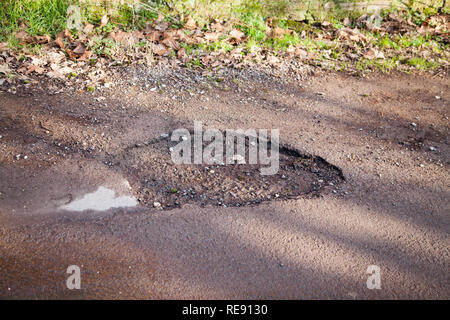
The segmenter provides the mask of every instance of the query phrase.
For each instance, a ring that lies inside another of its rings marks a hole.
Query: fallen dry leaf
[[[208,65],[214,58],[210,55],[207,55],[203,57],[202,56],[201,60],[204,65]]]
[[[31,59],[32,60],[31,63],[32,65],[41,66],[46,64],[46,61],[37,57],[32,56]]]
[[[278,58],[274,56],[269,54],[268,56],[267,54],[266,61],[272,66],[278,66],[280,62],[279,58]]]
[[[294,54],[296,49],[296,48],[291,45],[290,44],[286,50],[287,53],[290,54]]]
[[[32,73],[33,72],[35,72],[39,74],[43,74],[45,71],[45,69],[36,65],[30,65],[25,72],[25,75],[28,75]]]
[[[152,51],[157,55],[161,56],[165,54],[171,50],[169,49],[162,44],[154,44],[152,47]]]
[[[159,23],[159,24],[155,26],[155,29],[160,31],[162,32],[166,31],[169,27],[169,23],[167,22],[163,22]]]
[[[70,49],[66,48],[65,51],[67,54],[69,58],[69,59],[74,60],[75,60],[76,56]]]
[[[147,39],[153,42],[155,41],[159,41],[162,35],[162,33],[160,31],[154,30],[150,32],[146,35]]]
[[[168,47],[174,50],[179,50],[181,46],[180,45],[173,37],[167,37],[162,41],[162,45],[163,44]]]
[[[165,39],[166,38],[169,37],[174,37],[172,38],[178,39],[178,38],[180,35],[179,31],[180,31],[182,30],[170,29],[166,31],[165,31],[163,35]]]
[[[195,20],[190,16],[189,15],[186,19],[186,21],[184,25],[184,29],[185,28],[189,30],[193,30],[197,28],[197,24]]]
[[[92,24],[86,23],[86,24],[83,30],[83,33],[87,35],[93,32],[94,26]]]
[[[287,33],[288,32],[284,29],[277,26],[278,27],[273,28],[271,31],[270,35],[275,38],[279,38]]]
[[[107,25],[109,20],[107,14],[105,14],[101,19],[100,27],[106,26]]]
[[[124,45],[131,46],[136,42],[136,40],[130,32],[125,32],[120,30],[116,32],[110,32],[108,36],[108,38],[112,39]]]
[[[207,42],[204,37],[203,35],[201,36],[196,36],[195,39],[195,43],[200,44],[207,43]]]
[[[59,72],[64,75],[66,75],[70,73],[72,73],[75,71],[71,68],[66,66],[66,67],[61,68],[57,70]]]
[[[221,32],[225,30],[225,26],[224,26],[218,21],[215,22],[215,23],[210,26],[214,29],[215,29],[216,32]]]
[[[379,25],[380,27],[382,19],[380,15],[376,14],[371,15],[365,14],[358,19],[357,20],[358,25],[365,28],[366,29],[372,31],[376,31],[380,30]]]
[[[139,41],[143,39],[145,39],[145,37],[142,31],[141,31],[136,30],[132,32],[132,35],[135,40]]]
[[[153,31],[154,31],[154,29],[150,23],[146,23],[145,29],[142,31],[146,34],[149,33]]]
[[[242,31],[235,29],[233,29],[230,33],[231,40],[232,40],[237,43],[241,42],[245,35]]]
[[[229,56],[233,59],[236,60],[242,60],[243,57],[241,53],[242,53],[243,49],[244,48],[239,47],[234,49],[230,52]]]
[[[352,22],[347,16],[343,21],[343,24],[346,26],[350,26]]]
[[[11,70],[7,64],[0,64],[0,73],[6,74],[5,75],[10,73],[11,71]]]
[[[84,61],[88,60],[92,54],[92,52],[87,50],[87,48],[84,44],[80,43],[78,43],[78,45],[72,50],[67,49],[65,50],[69,57],[69,58],[73,60]]]
[[[68,39],[71,41],[72,41],[72,35],[70,31],[71,30],[65,29],[62,31],[58,34],[57,34],[56,38],[63,39],[67,38]]]
[[[207,42],[214,42],[218,41],[219,37],[220,37],[220,33],[218,32],[209,32],[205,33],[204,37]]]
[[[54,64],[54,63],[50,65],[50,67],[52,71],[47,72],[46,75],[51,78],[65,78],[66,75],[74,72],[74,69],[71,68],[67,66],[62,66],[59,64]]]
[[[198,39],[200,37],[192,37],[186,36],[183,40],[186,44],[193,45],[201,42],[198,41]],[[203,40],[202,37],[201,39]]]
[[[65,76],[63,75],[57,71],[50,71],[46,73],[46,76],[50,78],[62,78]]]
[[[308,57],[308,53],[307,51],[297,47],[298,48],[295,48],[294,56],[295,54],[295,56],[300,58],[302,59],[306,59]]]
[[[383,52],[377,50],[373,48],[370,48],[363,54],[364,58],[372,60],[373,59],[383,59],[385,58]]]
[[[89,60],[92,55],[92,52],[87,50],[81,55],[81,56],[76,59],[80,61],[85,61]]]
[[[177,55],[178,59],[183,63],[186,63],[190,61],[191,59],[187,54],[185,48],[181,48],[178,52]]]
[[[33,37],[30,36],[26,31],[22,30],[17,32],[14,35],[17,40],[22,44],[31,43],[33,42]]]
[[[64,54],[60,52],[55,52],[51,51],[46,54],[47,61],[51,64],[58,64],[63,60],[65,59],[65,55]]]
[[[78,45],[77,45],[75,49],[72,50],[73,53],[79,55],[80,55],[84,54],[86,50],[86,46],[84,44],[80,44]]]
[[[186,49],[184,48],[180,48],[177,53],[177,58],[181,60],[183,60],[186,56]]]
[[[60,39],[62,38],[56,38],[54,42],[56,45],[62,49],[66,48],[65,47],[65,46],[62,40]]]
[[[22,73],[26,72],[29,66],[29,64],[27,63],[25,63],[21,65],[22,66],[18,68],[17,71],[17,72]]]
[[[367,37],[360,32],[355,28],[356,29],[347,28],[343,28],[337,31],[337,36],[338,40],[348,40],[358,42],[367,42]]]
[[[39,36],[33,37],[36,39],[34,39],[36,43],[41,44],[50,43],[51,41],[51,37],[49,35],[45,35],[43,36]]]

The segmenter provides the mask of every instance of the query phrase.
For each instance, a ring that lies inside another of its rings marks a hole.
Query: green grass
[[[389,35],[386,35],[380,38],[377,38],[374,44],[382,48],[399,49],[400,47],[397,42],[396,42],[392,40],[391,39]]]
[[[420,35],[417,35],[413,37],[403,36],[401,35],[397,37],[397,40],[400,46],[405,48],[414,47],[420,47],[424,45],[427,41],[426,38]]]
[[[448,50],[448,45],[438,41],[437,39],[433,39],[431,36],[427,36],[418,34],[410,34],[390,36],[391,35],[385,35],[381,37],[375,34],[372,43],[377,47],[381,49],[391,49],[395,50],[400,51],[404,49],[413,48],[428,49],[435,53],[441,53],[445,50]]]
[[[266,41],[266,44],[270,44],[270,48],[271,47],[275,50],[285,50],[290,46],[295,46],[301,43],[301,38],[297,35],[299,34],[285,34],[283,37],[279,38],[273,38]]]
[[[0,6],[0,20],[1,24],[0,35],[0,40],[10,39],[11,34],[18,29],[23,24],[27,32],[31,35],[46,35],[44,34],[54,35],[64,28],[66,21],[66,13],[69,3],[65,0],[37,0],[33,1],[29,0],[3,0]]]
[[[376,61],[375,64],[377,68],[383,72],[388,72],[393,70],[398,66],[399,62],[398,58],[394,57],[391,58],[385,59],[384,59],[381,61]]]
[[[434,62],[435,61],[430,61],[424,58],[420,57],[415,57],[408,59],[406,62],[406,64],[414,67],[419,70],[425,70],[434,69],[438,67],[438,63]]]
[[[234,48],[231,44],[223,40],[221,41],[213,42],[213,43],[205,45],[204,44],[200,45],[204,50],[209,51],[218,51],[222,50],[226,52],[229,52],[233,50]]]
[[[257,15],[253,13],[248,13],[241,16],[242,25],[238,25],[239,30],[240,28],[247,36],[256,41],[263,41],[266,37],[266,32],[267,28],[265,19],[261,16]]]

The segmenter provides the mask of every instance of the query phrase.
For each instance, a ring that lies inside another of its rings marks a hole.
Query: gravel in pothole
[[[248,164],[249,143],[254,143],[245,138],[245,158],[246,164],[225,164],[227,159],[225,151],[223,155],[223,163],[210,165],[206,164],[174,164],[171,155],[174,147],[179,142],[173,142],[167,135],[157,139],[127,148],[122,154],[110,160],[127,174],[135,196],[141,204],[167,209],[178,207],[185,203],[195,203],[203,206],[207,205],[224,206],[238,206],[253,205],[266,201],[281,199],[295,199],[301,197],[311,198],[318,196],[330,186],[334,187],[343,182],[344,178],[340,169],[330,164],[320,157],[304,154],[292,148],[280,144],[279,153],[279,171],[273,175],[262,175],[260,169],[271,165],[257,164]],[[194,134],[189,138],[192,143],[192,156],[194,153]],[[202,142],[203,150],[211,142]],[[270,141],[267,148],[270,150]]]

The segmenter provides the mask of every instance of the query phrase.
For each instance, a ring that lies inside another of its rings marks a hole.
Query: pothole
[[[212,205],[216,206],[235,207],[254,205],[267,201],[305,197],[309,198],[316,197],[330,188],[335,188],[345,180],[341,170],[320,157],[303,153],[287,145],[279,144],[279,168],[277,173],[273,175],[262,175],[260,169],[269,165],[257,164],[249,164],[249,151],[254,141],[245,136],[245,158],[236,160],[245,160],[246,163],[227,164],[226,148],[224,145],[223,163],[215,164],[175,164],[170,153],[179,142],[173,142],[168,134],[160,138],[127,148],[120,156],[111,158],[111,162],[120,167],[123,174],[127,174],[135,196],[142,205],[155,206],[166,209],[179,207],[186,203],[195,203],[203,206]],[[190,140],[193,147],[195,138],[191,130],[191,136],[184,138]],[[202,145],[203,151],[210,142],[203,142]],[[268,150],[272,146],[268,141]],[[194,154],[194,147],[191,148],[192,154]]]

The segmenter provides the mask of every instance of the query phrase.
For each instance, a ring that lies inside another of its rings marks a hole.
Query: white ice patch
[[[138,204],[137,200],[131,196],[122,196],[116,197],[115,191],[101,186],[95,192],[84,195],[82,198],[77,199],[66,205],[61,206],[60,209],[64,210],[73,211],[82,211],[87,210],[104,211],[112,208],[127,207],[133,207]]]

